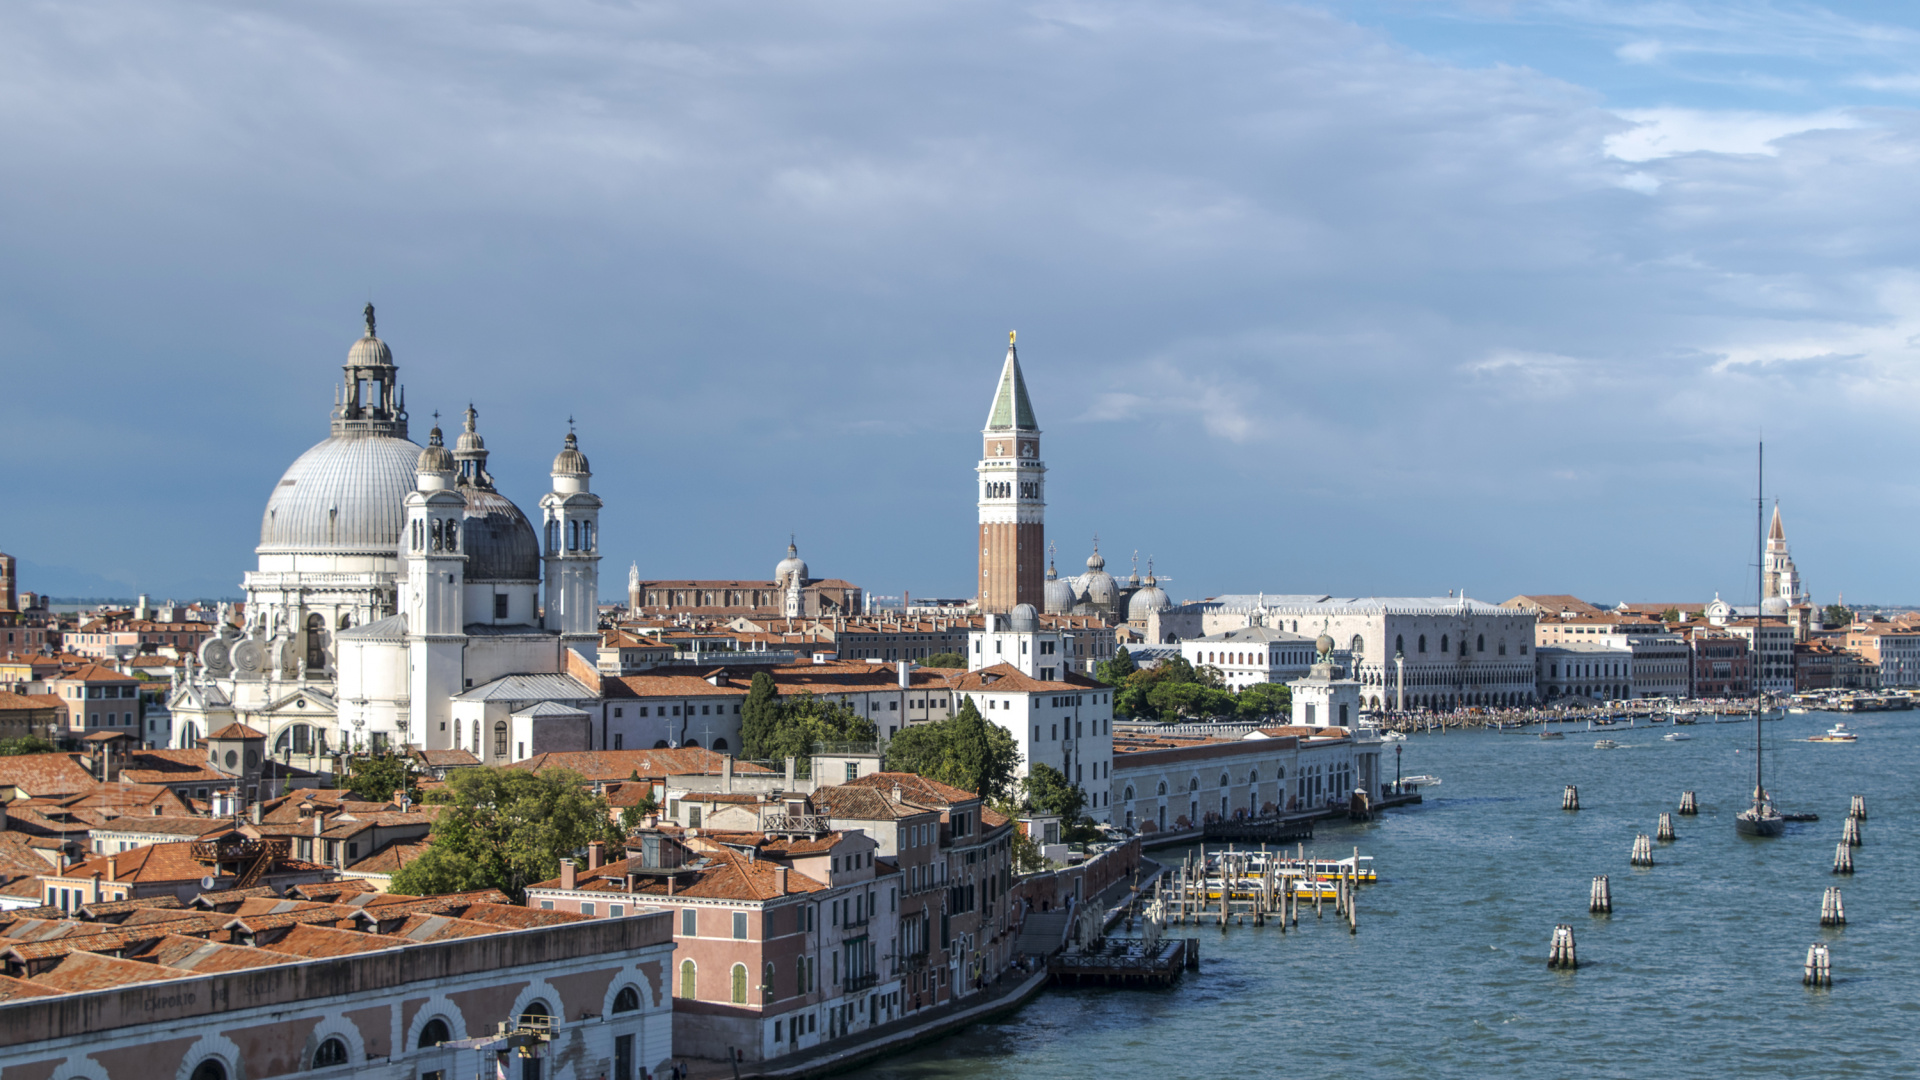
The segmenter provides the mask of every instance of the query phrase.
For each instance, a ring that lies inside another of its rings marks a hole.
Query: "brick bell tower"
[[[1005,614],[1018,604],[1044,605],[1044,465],[1040,459],[1038,428],[1010,332],[1009,345],[983,436],[983,456],[978,465],[979,557],[977,592],[980,611]]]

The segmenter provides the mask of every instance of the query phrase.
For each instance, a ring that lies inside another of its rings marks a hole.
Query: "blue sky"
[[[973,582],[972,465],[1007,330],[1017,328],[1050,464],[1049,533],[1071,573],[1098,532],[1112,567],[1152,554],[1177,599],[1231,591],[1574,593],[1603,601],[1750,594],[1753,441],[1763,432],[1796,558],[1817,599],[1918,601],[1901,538],[1920,525],[1914,426],[1920,311],[1914,168],[1920,149],[1920,14],[1893,4],[1382,1],[1346,4],[993,2],[559,3],[35,3],[0,8],[0,320],[8,436],[0,444],[0,547],[24,559],[26,587],[64,593],[232,594],[249,566],[264,499],[286,464],[323,435],[331,387],[371,294],[423,440],[429,413],[477,405],[503,490],[532,507],[572,415],[604,496],[609,596],[633,560],[651,577],[766,576],[793,531],[813,569],[887,594],[964,595]]]

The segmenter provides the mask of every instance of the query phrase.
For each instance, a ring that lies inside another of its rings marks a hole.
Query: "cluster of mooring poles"
[[[1862,823],[1868,818],[1864,796],[1854,794],[1843,825],[1842,836],[1836,847],[1832,874],[1849,875],[1854,873],[1852,849],[1864,845]],[[1822,941],[1808,947],[1802,983],[1809,987],[1832,987],[1830,948]],[[1554,928],[1548,960],[1548,968],[1572,970],[1578,968],[1572,926],[1561,923]],[[1820,908],[1820,927],[1841,928],[1847,924],[1841,889],[1836,885],[1825,889]],[[1613,905],[1608,875],[1592,878],[1588,911],[1594,915],[1612,915]],[[1652,840],[1645,834],[1637,834],[1631,851],[1630,866],[1654,867]],[[1661,812],[1658,819],[1656,838],[1664,844],[1677,839],[1671,813]],[[1677,812],[1684,816],[1698,816],[1698,804],[1694,791],[1683,792]],[[1577,786],[1565,785],[1561,809],[1571,811],[1580,809]],[[1340,892],[1351,922],[1351,901],[1344,889]]]
[[[1211,855],[1189,852],[1180,863],[1161,876],[1149,901],[1167,924],[1202,925],[1212,920],[1224,934],[1229,924],[1263,926],[1275,921],[1283,933],[1298,926],[1303,902],[1311,902],[1315,919],[1324,919],[1329,899],[1336,917],[1347,922],[1350,933],[1357,933],[1357,898],[1359,885],[1371,878],[1371,870],[1363,871],[1357,847],[1351,858],[1337,860],[1309,859],[1300,844],[1292,854],[1262,845],[1257,850],[1228,848]]]

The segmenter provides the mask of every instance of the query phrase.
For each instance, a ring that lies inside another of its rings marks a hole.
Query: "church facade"
[[[217,629],[170,691],[175,746],[190,747],[210,732],[239,721],[264,734],[274,758],[315,771],[331,771],[332,755],[355,749],[464,748],[493,764],[496,734],[455,722],[455,699],[509,677],[547,674],[561,681],[552,695],[566,700],[595,696],[566,673],[591,669],[598,642],[599,497],[591,493],[588,461],[570,431],[550,470],[551,486],[539,501],[540,528],[495,487],[473,408],[452,450],[436,425],[424,448],[409,439],[404,393],[390,347],[377,336],[370,303],[364,333],[351,347],[331,414],[329,436],[293,462],[272,491],[263,514],[257,569],[245,575],[244,619],[223,610]]]

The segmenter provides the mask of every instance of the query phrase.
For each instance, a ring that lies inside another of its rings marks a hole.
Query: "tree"
[[[1674,624],[1680,622],[1680,611],[1676,608],[1670,608],[1663,611],[1660,616],[1660,620],[1667,623]]]
[[[748,694],[742,706],[741,735],[742,742],[741,756],[748,759],[767,759],[775,756],[768,750],[780,721],[780,710],[776,685],[767,672],[756,672],[753,676]]]
[[[1130,652],[1123,647],[1117,649],[1112,657],[1097,665],[1096,676],[1100,681],[1110,686],[1117,686],[1139,669]]]
[[[1165,722],[1197,714],[1205,688],[1196,683],[1160,680],[1147,692],[1146,699],[1153,713]]]
[[[576,857],[594,840],[620,845],[624,835],[610,820],[605,798],[592,793],[581,776],[568,770],[550,769],[537,773],[521,769],[481,767],[452,771],[445,787],[434,791],[432,801],[445,806],[431,831],[427,851],[393,875],[392,890],[403,894],[426,895],[496,888],[521,904],[526,885],[558,876],[561,857]]]
[[[919,666],[931,668],[960,669],[967,669],[967,659],[962,653],[937,653],[924,658],[916,662]]]
[[[1064,824],[1072,825],[1082,815],[1086,802],[1086,794],[1071,782],[1061,770],[1045,763],[1035,763],[1030,766],[1028,775],[1022,783],[1025,789],[1027,805],[1037,810],[1059,817]]]
[[[1204,686],[1216,688],[1222,688],[1225,684],[1224,674],[1220,668],[1211,664],[1203,664],[1193,669],[1195,681]]]
[[[776,760],[793,757],[804,776],[816,743],[864,743],[873,741],[877,733],[875,725],[844,703],[822,699],[804,692],[779,703],[775,723],[762,744],[764,756]]]
[[[0,740],[0,756],[15,756],[51,753],[58,751],[56,744],[37,735],[30,734],[12,739]]]
[[[370,756],[351,758],[345,787],[360,801],[384,803],[393,800],[396,792],[404,792],[407,798],[417,801],[419,795],[412,759],[397,754],[382,753]]]
[[[989,800],[1007,796],[1021,759],[1015,740],[1009,731],[984,719],[970,697],[965,699],[958,713],[948,719],[905,727],[887,743],[886,765],[889,770],[909,772],[977,794]]]
[[[659,808],[650,795],[638,802],[623,809],[620,815],[620,825],[623,835],[630,835],[644,826],[644,819],[656,813]]]
[[[1829,605],[1822,610],[1821,619],[1823,627],[1843,627],[1852,625],[1854,618],[1854,612],[1849,608],[1838,603]]]
[[[1252,684],[1240,692],[1236,704],[1236,710],[1242,719],[1255,720],[1271,717],[1289,717],[1291,710],[1291,692],[1289,687],[1282,683],[1267,682]]]

